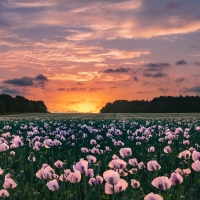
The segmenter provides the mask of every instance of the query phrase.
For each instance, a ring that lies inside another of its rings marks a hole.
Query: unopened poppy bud
[[[21,175],[24,175],[24,171],[22,169],[20,172]]]
[[[164,154],[161,154],[160,157],[160,159],[163,159],[164,158]]]
[[[185,175],[185,179],[188,180],[189,179],[189,175]]]
[[[11,157],[8,157],[8,163],[12,163],[13,161]]]

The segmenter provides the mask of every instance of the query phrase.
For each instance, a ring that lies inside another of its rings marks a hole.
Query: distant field
[[[117,118],[115,119],[128,118],[136,119],[139,118],[171,118],[198,118],[200,117],[200,113],[31,113],[29,114],[17,114],[0,116],[0,119],[4,119],[9,117],[17,118],[15,117],[26,118],[33,118],[31,117],[38,118],[72,118],[86,118],[101,119],[105,118],[106,119],[112,119]]]
[[[28,114],[17,114],[0,116],[0,156],[1,160],[0,167],[0,197],[7,197],[13,200],[60,200],[64,199],[69,200],[125,200],[129,199],[146,200],[154,199],[159,200],[178,200],[182,199],[193,200],[199,199],[200,183],[200,114],[196,113],[81,113],[30,113]]]

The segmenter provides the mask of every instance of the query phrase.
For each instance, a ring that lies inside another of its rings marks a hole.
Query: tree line
[[[179,97],[167,96],[163,96],[157,97],[150,101],[140,100],[135,100],[131,101],[125,100],[117,100],[113,102],[114,103],[108,102],[100,111],[100,113],[179,113],[196,112],[200,112],[200,97],[198,96],[185,96],[180,95]]]
[[[29,100],[22,96],[19,96],[13,97],[9,95],[5,94],[0,94],[0,113],[20,113],[37,112],[42,112],[46,113],[47,112],[47,108],[43,101],[37,101]]]

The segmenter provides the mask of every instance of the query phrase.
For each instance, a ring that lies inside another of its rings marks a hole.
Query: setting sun
[[[100,111],[98,110],[97,110],[95,105],[91,103],[81,103],[74,105],[72,108],[73,110],[78,112],[82,112],[86,113],[87,112],[97,113]]]

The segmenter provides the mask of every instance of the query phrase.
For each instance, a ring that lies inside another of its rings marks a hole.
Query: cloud
[[[105,90],[101,87],[97,88],[90,87],[92,88],[84,87],[80,88],[76,87],[73,87],[69,88],[58,88],[59,91],[85,91],[92,92],[101,90]]]
[[[150,73],[144,73],[143,76],[148,77],[159,78],[168,76],[169,75],[159,72],[154,74]]]
[[[111,86],[110,89],[116,89],[118,87],[116,86]]]
[[[174,64],[179,65],[187,65],[188,64],[185,60],[181,60],[179,61],[178,61]]]
[[[102,71],[105,73],[127,73],[132,69],[128,68],[125,68],[121,67],[116,69],[110,69],[112,68]]]
[[[6,86],[2,86],[0,87],[1,93],[5,94],[14,95],[20,95],[24,94],[25,91],[23,89],[23,92],[18,89],[14,88],[10,88]]]
[[[172,10],[177,9],[181,7],[181,4],[177,2],[169,2],[165,7],[165,9],[169,11],[170,10]]]
[[[187,93],[191,93],[200,94],[200,86],[193,86],[195,87],[186,88],[182,88],[181,91],[182,92]]]
[[[135,81],[139,81],[137,77],[135,76],[133,76],[133,80]]]
[[[44,87],[46,82],[48,81],[47,77],[41,74],[39,74],[39,75],[33,78],[31,77],[26,76],[21,78],[10,79],[6,80],[3,81],[4,84],[8,84],[17,86],[22,87],[28,87],[30,86],[35,87],[39,87],[43,88]]]
[[[3,21],[0,21],[0,27],[8,27],[9,25]]]
[[[181,78],[177,78],[175,81],[175,82],[180,83],[186,80],[184,77],[179,77]]]
[[[70,88],[58,88],[59,91],[84,91],[87,89],[85,88],[72,87]]]
[[[89,92],[99,91],[100,90],[105,90],[101,87],[97,88],[89,88]]]
[[[194,64],[198,66],[200,66],[200,62],[196,61]]]
[[[169,63],[150,63],[143,65],[147,68],[143,71],[161,71],[165,68],[167,68],[171,66]]]
[[[158,90],[163,93],[167,92],[169,89],[167,88],[159,88]]]

